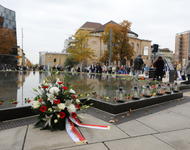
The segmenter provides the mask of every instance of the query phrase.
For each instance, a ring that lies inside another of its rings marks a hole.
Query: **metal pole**
[[[110,29],[110,33],[109,46],[109,67],[111,65],[112,59],[112,29]]]
[[[23,48],[23,27],[21,30],[21,35],[22,37],[21,36],[22,40],[22,50]]]
[[[22,46],[22,68],[24,65],[24,56],[23,43],[23,27],[21,30],[21,34],[22,38],[21,36],[22,40],[22,44],[21,42]]]

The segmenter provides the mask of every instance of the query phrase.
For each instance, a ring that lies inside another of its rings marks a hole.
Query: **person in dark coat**
[[[139,55],[135,58],[134,63],[134,71],[135,75],[137,75],[138,76],[141,72],[142,74],[142,70],[144,63],[144,62],[141,56],[142,55]]]
[[[162,81],[162,79],[165,73],[164,69],[165,67],[165,63],[162,57],[160,55],[157,60],[154,62],[153,66],[154,66],[156,70],[155,71],[155,76],[158,81]]]

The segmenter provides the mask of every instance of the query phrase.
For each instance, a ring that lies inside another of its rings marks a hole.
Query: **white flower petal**
[[[69,92],[73,94],[77,93],[72,89],[71,88]]]
[[[68,106],[67,109],[69,113],[76,112],[76,110],[75,105],[72,104]]]
[[[50,94],[59,94],[57,93],[61,90],[57,87],[53,87],[49,89]]]
[[[65,108],[65,104],[63,103],[61,103],[57,105],[60,110],[64,110]]]

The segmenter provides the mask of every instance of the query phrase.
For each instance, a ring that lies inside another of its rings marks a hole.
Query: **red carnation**
[[[60,104],[61,103],[60,99],[56,99],[58,100],[53,100],[54,104]]]
[[[73,95],[75,94],[71,95],[72,100],[73,99],[76,99],[77,97],[77,95]]]
[[[65,118],[66,114],[64,112],[60,112],[59,115],[61,119]]]
[[[68,87],[64,86],[65,87],[61,87],[63,88],[61,89],[68,90]]]
[[[74,112],[72,112],[71,115],[73,118],[77,118],[77,114]]]
[[[46,89],[47,88],[49,87],[47,86],[42,86],[42,88]]]
[[[78,109],[80,109],[80,104],[76,104],[75,107]]]
[[[63,82],[56,82],[59,84],[63,84]]]
[[[47,111],[47,107],[45,106],[41,106],[39,110],[42,112],[43,112]]]
[[[28,103],[29,103],[32,101],[30,100],[25,101]]]

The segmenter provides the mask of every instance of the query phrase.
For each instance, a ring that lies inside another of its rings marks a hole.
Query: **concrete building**
[[[98,62],[100,58],[104,55],[104,51],[108,49],[106,44],[103,42],[102,35],[104,32],[106,25],[111,24],[117,24],[116,22],[112,21],[111,21],[104,24],[102,26],[102,24],[94,22],[88,22],[84,23],[77,31],[76,34],[81,31],[86,30],[84,31],[89,31],[90,34],[88,40],[88,47],[94,50],[96,58],[95,61]],[[150,64],[151,60],[151,41],[149,40],[139,39],[137,34],[134,32],[130,30],[128,33],[129,39],[129,43],[133,46],[135,54],[134,57],[135,57],[140,54],[141,54],[146,64]],[[132,60],[127,60],[130,61]]]
[[[182,66],[186,65],[188,60],[190,59],[190,31],[184,31],[186,32],[178,33],[176,34],[175,45],[175,55],[177,63],[183,64],[182,65]]]
[[[39,55],[39,65],[41,65],[49,67],[60,66],[64,66],[65,61],[68,55],[68,54],[63,53],[47,52],[40,52]]]

